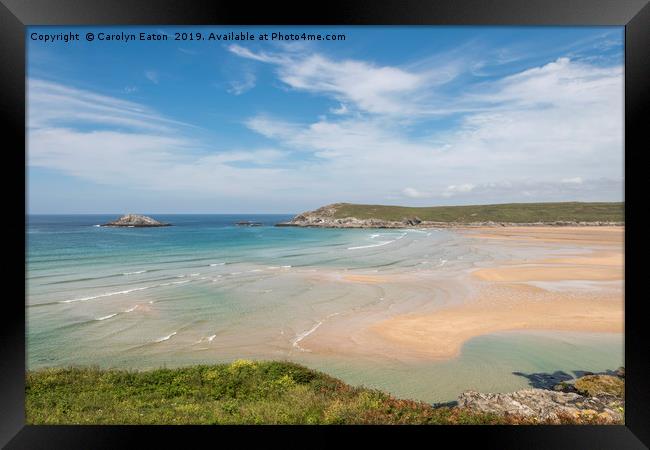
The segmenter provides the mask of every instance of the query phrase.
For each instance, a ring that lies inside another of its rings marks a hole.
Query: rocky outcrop
[[[264,225],[260,222],[248,221],[239,221],[235,223],[235,225],[240,226],[248,226],[255,227]]]
[[[623,423],[624,415],[624,380],[620,377],[602,374],[584,376],[570,382],[563,382],[555,386],[554,390],[540,389],[527,389],[509,393],[481,393],[473,391],[463,392],[458,399],[458,406],[472,411],[519,417],[530,418],[544,422],[559,423],[565,418],[584,419],[595,419],[603,423]]]
[[[624,382],[622,378],[610,375],[588,375],[582,377],[575,381],[574,385],[578,393],[589,396],[610,395],[622,398],[624,397]]]
[[[127,214],[114,221],[101,225],[107,227],[159,227],[170,226],[171,224],[167,223],[163,223],[156,220],[150,217],[134,214]]]
[[[482,393],[471,391],[462,392],[458,400],[458,406],[477,412],[481,412],[537,419],[544,422],[559,422],[564,418],[569,417],[578,419],[583,418],[596,418],[607,423],[623,423],[624,401],[617,397],[604,394],[596,397],[588,397],[573,393],[569,393],[540,389],[528,389],[509,393]]]

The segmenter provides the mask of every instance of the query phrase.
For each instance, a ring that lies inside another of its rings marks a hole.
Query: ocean
[[[117,215],[30,215],[27,219],[26,281],[27,369],[80,365],[140,369],[226,362],[241,358],[292,360],[341,378],[347,382],[378,388],[402,397],[432,402],[453,401],[462,390],[509,391],[531,386],[531,381],[552,373],[560,377],[580,370],[599,371],[615,368],[623,364],[623,336],[618,334],[537,332],[507,332],[478,337],[466,342],[459,357],[443,361],[408,361],[372,354],[357,358],[331,352],[312,352],[305,340],[329,324],[346,317],[374,317],[388,311],[431,310],[460,301],[470,288],[454,281],[462,274],[505,255],[516,256],[518,249],[481,248],[463,236],[448,230],[315,229],[272,226],[293,216],[287,215],[161,215],[152,217],[175,226],[159,228],[104,228],[97,225],[116,219]],[[422,281],[411,285],[390,281],[406,274]],[[241,219],[264,224],[258,227],[236,226]],[[361,276],[370,282],[349,282]]]

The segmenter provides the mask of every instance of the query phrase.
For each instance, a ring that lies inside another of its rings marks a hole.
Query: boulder
[[[407,225],[414,226],[420,224],[422,221],[419,217],[415,216],[416,217],[408,218],[404,218],[402,222]]]

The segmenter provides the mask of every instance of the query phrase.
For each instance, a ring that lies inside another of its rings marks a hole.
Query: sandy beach
[[[455,280],[471,287],[469,293],[458,303],[427,311],[419,304],[410,311],[392,316],[380,313],[363,317],[343,319],[329,325],[325,324],[316,332],[304,338],[301,345],[315,353],[372,354],[401,359],[434,360],[453,358],[459,354],[464,343],[473,337],[505,331],[532,330],[610,333],[622,333],[624,321],[623,284],[623,227],[501,227],[457,231],[475,241],[477,245],[525,248],[529,246],[535,250],[536,259],[495,261],[490,266],[469,271]],[[344,281],[362,283],[391,282],[388,278],[381,279],[370,276],[345,276]],[[404,279],[392,281],[407,283]],[[427,277],[421,274],[420,282]]]

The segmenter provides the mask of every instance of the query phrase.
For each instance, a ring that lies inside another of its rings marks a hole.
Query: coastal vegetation
[[[533,424],[546,423],[595,424],[610,423],[597,414],[568,415],[550,420],[514,415],[504,415],[470,410],[456,406],[435,406],[422,402],[398,399],[380,391],[361,387],[354,387],[328,375],[288,362],[238,360],[230,364],[202,365],[171,369],[164,368],[146,371],[106,370],[95,368],[51,368],[28,372],[26,382],[26,415],[28,424]]]
[[[406,217],[418,217],[421,221],[470,223],[474,222],[501,222],[524,223],[565,221],[584,222],[624,222],[624,202],[561,202],[559,203],[519,203],[484,205],[418,207],[413,207],[340,203],[332,205],[333,209],[333,218],[337,219],[341,218],[352,217],[359,219],[377,219],[391,221],[399,221]]]

